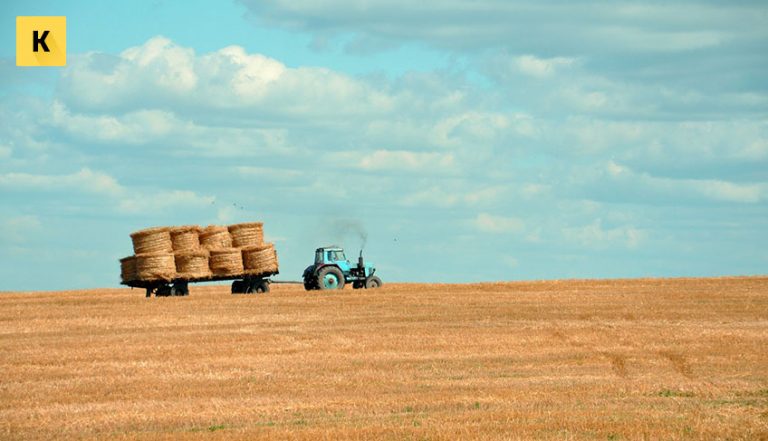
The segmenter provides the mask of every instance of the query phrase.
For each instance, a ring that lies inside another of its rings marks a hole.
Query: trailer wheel
[[[260,294],[267,293],[270,291],[269,283],[266,281],[261,281],[256,287],[255,292]]]
[[[188,296],[189,294],[188,286],[187,282],[179,281],[173,284],[171,288],[171,294],[175,296]]]
[[[240,280],[236,280],[232,282],[231,289],[231,294],[240,294],[245,293],[245,290],[244,281]]]
[[[372,276],[365,280],[365,288],[367,289],[371,289],[378,288],[382,286],[382,282],[380,278],[376,276]]]
[[[270,290],[268,281],[263,279],[256,279],[258,280],[244,281],[244,292],[247,294],[251,294],[255,293],[257,294],[266,293]]]
[[[155,295],[157,297],[167,297],[173,295],[172,287],[171,286],[167,284],[163,284],[156,288]]]

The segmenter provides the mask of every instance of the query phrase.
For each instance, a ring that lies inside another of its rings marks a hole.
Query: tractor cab
[[[346,263],[349,267],[349,262],[346,257],[343,249],[336,247],[325,247],[316,249],[315,260],[316,265],[333,264]]]

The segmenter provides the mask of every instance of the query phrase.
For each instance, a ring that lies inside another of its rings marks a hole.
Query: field
[[[224,286],[194,285],[188,298],[145,298],[141,290],[118,289],[0,294],[0,439],[100,438],[119,439],[229,439],[234,438],[321,439],[768,439],[768,277],[741,278],[526,282],[461,285],[390,284],[379,290],[305,293],[300,286],[279,285],[269,295],[230,295]]]

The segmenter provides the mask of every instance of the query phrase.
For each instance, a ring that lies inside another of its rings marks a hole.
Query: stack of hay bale
[[[276,273],[279,267],[274,244],[263,242],[263,223],[253,222],[224,226],[210,226],[203,228],[194,225],[173,227],[156,227],[138,231],[131,234],[135,255],[120,259],[122,282],[143,282],[170,281],[174,279],[195,280],[204,280],[216,277],[233,277]]]

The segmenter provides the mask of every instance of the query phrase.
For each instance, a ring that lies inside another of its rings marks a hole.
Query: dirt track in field
[[[466,285],[389,284],[382,289],[307,293],[297,286],[277,285],[269,295],[230,295],[224,286],[191,286],[190,298],[144,298],[143,291],[124,289],[0,294],[0,439],[100,438],[461,439],[768,439],[768,277],[742,278],[531,282]]]

